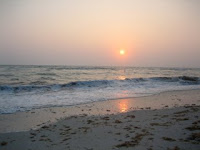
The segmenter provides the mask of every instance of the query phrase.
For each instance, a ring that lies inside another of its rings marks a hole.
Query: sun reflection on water
[[[128,100],[124,99],[122,99],[119,104],[119,108],[120,112],[127,112],[128,111],[128,107],[129,103]]]
[[[121,80],[125,80],[127,78],[124,76],[118,76],[118,79]]]

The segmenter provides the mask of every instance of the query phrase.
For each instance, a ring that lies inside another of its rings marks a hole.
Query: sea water
[[[19,111],[23,111],[30,110],[34,108],[75,105],[97,101],[101,101],[113,99],[136,97],[146,96],[166,91],[179,90],[200,89],[200,69],[190,68],[161,68],[129,67],[119,67],[75,66],[0,66],[0,113],[13,113]]]

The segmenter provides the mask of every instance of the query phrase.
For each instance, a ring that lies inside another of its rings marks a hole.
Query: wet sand
[[[151,96],[138,98],[104,101],[70,107],[63,107],[39,109],[32,110],[28,112],[20,112],[13,114],[0,115],[0,148],[12,150],[13,149],[88,149],[92,150],[101,149],[162,149],[200,149],[200,90],[192,90],[190,91],[180,91],[166,92]]]

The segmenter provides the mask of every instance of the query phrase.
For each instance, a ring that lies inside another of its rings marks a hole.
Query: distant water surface
[[[94,67],[84,66],[86,67],[79,66],[73,67],[75,66],[0,66],[0,113],[13,113],[17,111],[25,111],[33,108],[50,107],[56,106],[75,105],[83,103],[113,99],[133,97],[137,97],[155,94],[160,92],[174,90],[200,89],[200,69],[184,68],[155,68],[133,67]]]

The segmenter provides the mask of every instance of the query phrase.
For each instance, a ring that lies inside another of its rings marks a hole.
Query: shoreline
[[[130,97],[118,98],[117,99],[113,98],[104,100],[96,101],[94,101],[83,103],[72,105],[66,105],[62,106],[60,105],[48,106],[42,107],[42,106],[38,108],[33,108],[29,110],[19,111],[18,111],[11,113],[4,113],[0,114],[1,115],[9,115],[19,113],[27,112],[36,110],[45,109],[61,108],[65,108],[76,107],[84,105],[96,103],[101,102],[99,103],[107,101],[113,101],[127,99],[141,99],[147,97],[149,97],[161,94],[168,93],[177,92],[192,91],[200,91],[200,89],[194,88],[196,89],[192,89],[176,90],[172,90],[160,92],[152,94],[141,96]]]
[[[35,109],[29,111],[23,112],[17,112],[13,114],[0,114],[0,133],[28,131],[32,129],[36,129],[40,128],[43,124],[50,124],[54,123],[63,118],[77,115],[86,114],[90,116],[95,115],[108,115],[113,114],[124,113],[135,110],[139,110],[152,109],[150,110],[159,109],[166,109],[188,105],[197,104],[195,105],[200,105],[200,90],[194,89],[196,90],[182,90],[162,92],[158,94],[150,95],[152,96],[147,96],[132,98],[112,100],[109,100],[94,102],[72,106],[55,107]]]
[[[166,149],[171,150],[189,149],[198,150],[200,142],[200,90],[191,90],[189,91],[176,91],[166,92],[146,97],[138,98],[113,100],[101,102],[97,102],[76,106],[39,109],[33,110],[26,112],[20,112],[13,114],[0,115],[0,149],[9,150],[21,149],[30,150],[30,149],[57,150],[67,149],[74,150],[78,149],[83,150],[126,149],[126,150],[133,149],[139,150],[143,149],[154,150]]]

